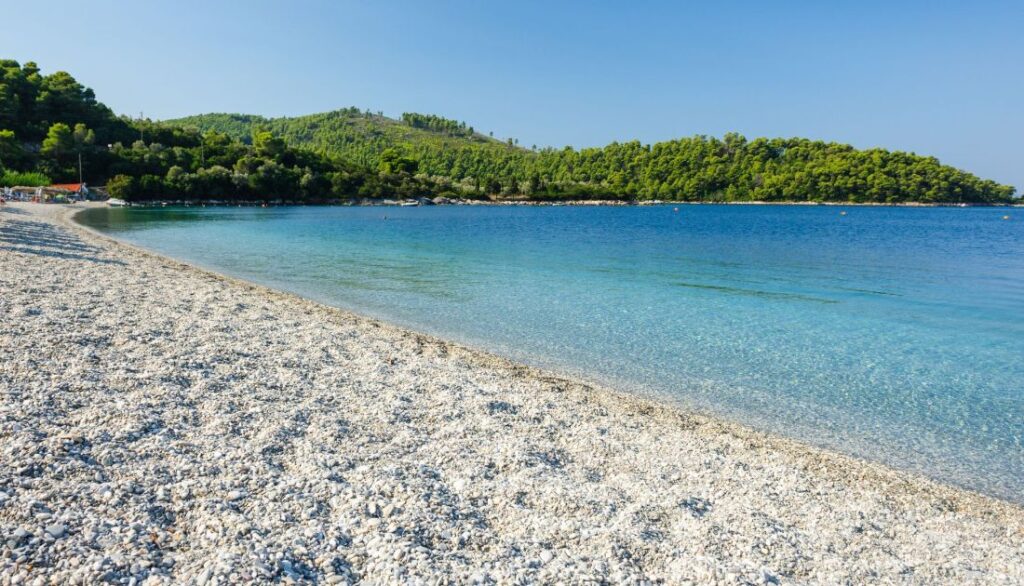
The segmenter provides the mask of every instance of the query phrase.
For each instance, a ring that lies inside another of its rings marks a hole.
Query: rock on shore
[[[531,583],[940,584],[1024,582],[1024,512],[1022,508],[718,421],[547,374],[449,343],[196,269],[108,240],[67,224],[65,207],[21,204],[0,209],[0,584],[322,583],[521,584]]]

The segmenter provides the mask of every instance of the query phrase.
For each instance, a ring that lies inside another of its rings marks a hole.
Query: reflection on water
[[[121,238],[210,268],[498,352],[520,360],[663,396],[762,428],[914,470],[1024,502],[1024,229],[1022,223],[1002,221],[999,209],[852,208],[843,217],[835,207],[689,206],[674,214],[670,208],[519,207],[100,209],[88,212],[85,222]]]

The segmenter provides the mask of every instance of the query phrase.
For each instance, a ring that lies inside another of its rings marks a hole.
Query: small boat
[[[420,205],[420,203],[416,201],[405,201],[407,202],[403,202],[399,205],[402,207],[415,207]]]
[[[111,198],[106,201],[110,207],[125,207],[129,203],[124,200],[116,198]]]

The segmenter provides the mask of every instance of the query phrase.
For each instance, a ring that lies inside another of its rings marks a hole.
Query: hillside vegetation
[[[410,197],[437,195],[460,197],[470,195],[416,174],[416,163],[396,152],[378,153],[376,166],[370,167],[305,148],[293,148],[268,131],[249,132],[252,121],[242,118],[237,123],[246,129],[245,142],[231,137],[238,132],[204,131],[120,117],[95,99],[95,94],[64,71],[43,76],[36,64],[0,59],[0,185],[35,185],[83,180],[93,185],[107,185],[111,195],[134,201],[168,199],[280,200],[295,202],[334,202],[359,197]]]
[[[435,116],[405,113],[402,121],[351,108],[321,114],[275,119],[233,114],[210,114],[169,121],[170,125],[222,132],[242,141],[256,130],[268,130],[293,145],[333,155],[369,168],[377,168],[384,153],[397,153],[416,162],[419,173],[453,182],[460,189],[492,195],[539,197],[585,197],[715,201],[1000,202],[1012,197],[1015,189],[942,164],[936,158],[880,149],[858,150],[848,145],[796,138],[749,139],[734,133],[721,138],[698,136],[646,145],[636,141],[584,149],[520,148],[515,140],[499,141],[473,132],[471,127]]]
[[[242,142],[249,142],[255,131],[269,131],[290,144],[336,155],[369,168],[376,168],[380,163],[381,154],[390,149],[399,149],[408,155],[422,154],[467,148],[496,154],[508,151],[507,144],[476,133],[465,124],[439,117],[407,113],[403,122],[379,114],[347,107],[336,111],[293,118],[278,118],[270,119],[255,115],[237,114],[207,114],[165,121],[169,126],[222,133]],[[432,169],[422,169],[430,174],[450,176]],[[423,157],[413,157],[422,165]]]
[[[551,199],[643,199],[721,201],[962,202],[996,203],[1010,201],[1015,189],[942,164],[934,158],[879,149],[857,150],[847,145],[799,139],[748,139],[732,133],[720,138],[700,136],[647,145],[635,141],[585,149],[521,148],[515,139],[495,140],[464,123],[428,114],[405,113],[400,120],[353,108],[294,118],[273,118],[234,114],[209,114],[158,123],[116,115],[66,71],[43,75],[35,64],[0,59],[0,184],[34,184],[83,180],[95,185],[108,184],[111,194],[133,200],[178,198],[330,202],[355,198],[402,198],[428,196]]]

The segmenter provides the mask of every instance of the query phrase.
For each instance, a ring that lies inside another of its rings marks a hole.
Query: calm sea
[[[492,351],[528,363],[586,377],[637,392],[651,393],[759,428],[914,471],[1024,503],[1024,210],[730,206],[650,207],[476,207],[358,208],[345,207],[98,209],[86,213],[83,222],[122,239],[215,270]]]

